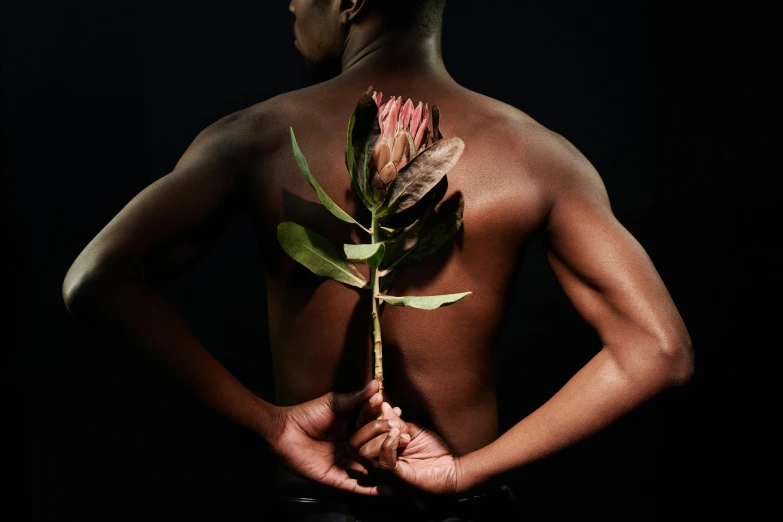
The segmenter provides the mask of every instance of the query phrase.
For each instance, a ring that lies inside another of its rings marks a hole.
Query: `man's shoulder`
[[[304,89],[280,94],[225,115],[203,128],[194,140],[191,147],[205,147],[215,151],[221,151],[236,158],[252,156],[265,152],[283,144],[288,137],[288,130],[284,123],[303,110],[296,101],[302,99]]]
[[[468,97],[470,104],[476,111],[476,132],[486,133],[505,150],[519,160],[519,165],[531,174],[553,175],[586,168],[590,163],[581,152],[567,138],[536,120],[521,109],[500,100],[471,91]]]
[[[580,170],[591,166],[584,156],[563,136],[545,126],[520,109],[503,101],[463,88],[457,94],[453,102],[460,107],[463,131],[476,135],[462,138],[492,143],[504,157],[513,157],[518,166],[529,175],[549,177],[575,169]],[[321,84],[310,86],[282,93],[226,115],[205,128],[194,141],[214,143],[213,149],[232,151],[234,155],[257,157],[290,143],[288,125],[306,118],[313,125],[318,116],[312,113],[314,104],[326,103],[335,96],[334,91]]]
[[[568,153],[574,150],[573,145],[561,135],[546,126],[532,117],[521,109],[504,101],[473,91],[465,89],[462,95],[467,111],[475,114],[476,129],[480,132],[491,132],[502,137],[507,145],[514,148],[532,149],[550,153]]]
[[[503,158],[505,162],[514,166],[512,171],[518,174],[518,178],[533,188],[529,193],[534,194],[545,208],[551,208],[555,202],[573,198],[593,197],[604,204],[606,197],[603,182],[600,175],[591,163],[572,142],[564,136],[540,123],[520,109],[496,99],[479,94],[473,95],[482,123],[475,126],[478,132],[487,133],[493,143],[491,150],[494,156]]]

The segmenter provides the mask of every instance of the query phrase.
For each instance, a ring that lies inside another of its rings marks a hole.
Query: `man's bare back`
[[[464,454],[485,446],[498,437],[496,390],[500,357],[499,334],[525,247],[532,234],[544,226],[556,187],[557,174],[549,170],[559,162],[581,162],[586,170],[590,165],[560,136],[548,130],[517,109],[457,85],[426,76],[402,81],[379,77],[339,78],[268,100],[218,122],[216,132],[253,135],[264,150],[247,157],[247,211],[254,224],[266,271],[270,332],[277,404],[295,405],[333,390],[359,389],[372,375],[370,296],[340,283],[315,276],[288,256],[277,243],[276,228],[282,221],[294,221],[323,235],[337,244],[369,242],[367,234],[350,224],[334,219],[318,202],[317,195],[302,176],[292,154],[288,128],[292,126],[312,172],[329,196],[342,208],[365,224],[371,215],[353,195],[344,155],[347,125],[357,99],[371,84],[386,97],[396,95],[438,105],[442,115],[440,128],[444,136],[459,136],[467,144],[459,162],[448,174],[448,190],[443,199],[458,191],[465,197],[464,223],[456,238],[423,262],[400,268],[389,292],[395,295],[435,295],[471,290],[473,294],[454,305],[427,312],[387,305],[382,313],[386,398],[405,412],[405,418],[437,431],[457,454]]]
[[[466,149],[448,176],[447,197],[459,191],[465,202],[463,225],[454,239],[425,261],[399,269],[390,289],[394,295],[426,295],[473,291],[453,306],[427,311],[388,306],[382,312],[386,400],[402,409],[405,420],[439,433],[455,456],[466,455],[460,473],[470,485],[532,461],[583,438],[666,387],[684,382],[692,373],[692,354],[688,332],[644,249],[613,216],[601,177],[572,145],[513,107],[461,87],[445,72],[436,47],[400,39],[395,46],[376,44],[373,36],[344,56],[343,73],[331,80],[273,98],[223,118],[203,131],[185,152],[173,171],[140,193],[79,255],[62,286],[71,311],[84,307],[83,315],[116,315],[107,322],[132,324],[133,338],[168,365],[208,403],[232,419],[276,440],[277,409],[260,401],[206,354],[157,294],[149,291],[196,260],[237,212],[246,212],[253,222],[265,269],[277,407],[299,405],[333,391],[361,389],[372,376],[369,296],[334,281],[316,276],[290,258],[279,246],[275,229],[283,221],[294,221],[338,243],[368,243],[366,233],[329,215],[301,174],[292,154],[289,127],[293,129],[315,177],[334,202],[361,222],[369,223],[369,213],[354,196],[345,164],[346,126],[358,98],[371,84],[378,92],[440,107],[442,135],[461,137]],[[604,348],[550,400],[499,438],[496,395],[502,322],[528,240],[538,231],[544,232],[547,259],[567,296],[602,339]],[[369,14],[366,31],[377,31]]]
[[[511,133],[547,133],[519,112],[464,89],[428,89],[424,81],[386,87],[381,77],[345,85],[337,80],[275,98],[254,109],[265,114],[263,123],[255,126],[270,136],[261,142],[276,145],[249,168],[249,213],[256,229],[266,269],[270,331],[278,404],[296,404],[333,390],[351,390],[362,386],[372,376],[371,311],[369,296],[346,285],[312,275],[278,246],[275,227],[283,221],[294,221],[338,243],[368,243],[369,236],[355,226],[334,219],[318,202],[317,196],[300,173],[292,155],[288,126],[293,127],[313,174],[334,201],[361,222],[369,223],[369,213],[353,195],[344,157],[347,124],[358,96],[372,83],[385,94],[409,96],[441,107],[443,136],[459,136],[467,143],[461,159],[448,175],[448,195],[460,191],[465,199],[464,224],[456,238],[423,262],[400,268],[389,292],[395,295],[433,295],[472,290],[473,294],[454,305],[426,312],[409,308],[385,306],[382,314],[386,396],[406,413],[406,418],[434,428],[460,453],[471,451],[497,438],[495,395],[498,355],[497,336],[526,240],[544,221],[548,204],[532,173],[524,172],[520,158],[501,144],[519,142]],[[246,118],[254,120],[253,108]]]

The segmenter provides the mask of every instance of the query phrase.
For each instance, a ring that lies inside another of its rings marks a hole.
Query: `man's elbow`
[[[73,274],[73,269],[71,269],[63,280],[62,287],[62,296],[65,307],[72,315],[76,315],[81,308],[82,304],[86,301],[89,293],[88,289],[92,286],[87,279]]]
[[[102,271],[96,267],[93,268],[85,267],[83,263],[75,262],[70,268],[65,277],[62,284],[62,296],[65,306],[70,313],[75,316],[79,315],[90,303],[95,302],[98,290],[101,285],[99,274]]]
[[[692,378],[694,371],[694,354],[691,338],[687,336],[676,340],[667,341],[660,343],[659,352],[663,370],[666,374],[668,383],[672,386],[680,386],[685,384]]]

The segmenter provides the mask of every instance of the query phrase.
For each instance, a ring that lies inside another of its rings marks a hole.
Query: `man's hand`
[[[382,404],[384,401],[382,395],[379,393],[374,393],[371,397],[362,407],[362,408],[356,422],[356,428],[357,430],[364,426],[364,425],[377,418],[377,414],[381,409]],[[393,407],[392,412],[396,414],[397,419],[401,418],[402,410],[398,407]],[[402,433],[408,433],[405,428]]]
[[[277,424],[269,436],[269,442],[276,455],[294,472],[306,478],[337,488],[367,495],[384,495],[384,487],[373,480],[370,474],[371,465],[359,456],[348,443],[348,438],[353,430],[353,416],[364,403],[371,404],[371,396],[381,397],[377,394],[379,383],[373,379],[363,390],[352,394],[330,392],[318,398],[294,406],[280,407],[276,416]],[[376,421],[388,432],[393,428],[387,420]],[[373,406],[363,408],[363,416],[372,410]]]
[[[350,439],[350,444],[363,457],[371,461],[376,469],[389,471],[401,481],[422,491],[435,494],[452,494],[461,492],[459,458],[453,454],[441,437],[433,432],[409,422],[405,423],[397,415],[398,408],[393,408],[386,401],[382,405],[384,419],[388,422],[400,421],[400,428],[389,428],[374,419],[358,430]],[[406,429],[411,441],[402,447],[402,433]]]

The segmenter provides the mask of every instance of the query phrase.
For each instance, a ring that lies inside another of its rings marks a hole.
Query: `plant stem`
[[[371,315],[373,324],[374,354],[374,378],[380,382],[379,393],[383,396],[384,387],[383,376],[383,365],[381,332],[379,310],[379,298],[375,297],[380,294],[379,289],[379,284],[378,267],[371,267],[372,305],[372,311]],[[372,214],[372,243],[380,242],[380,224],[376,218],[375,211]],[[381,410],[377,415],[377,419],[381,419],[383,415]]]

